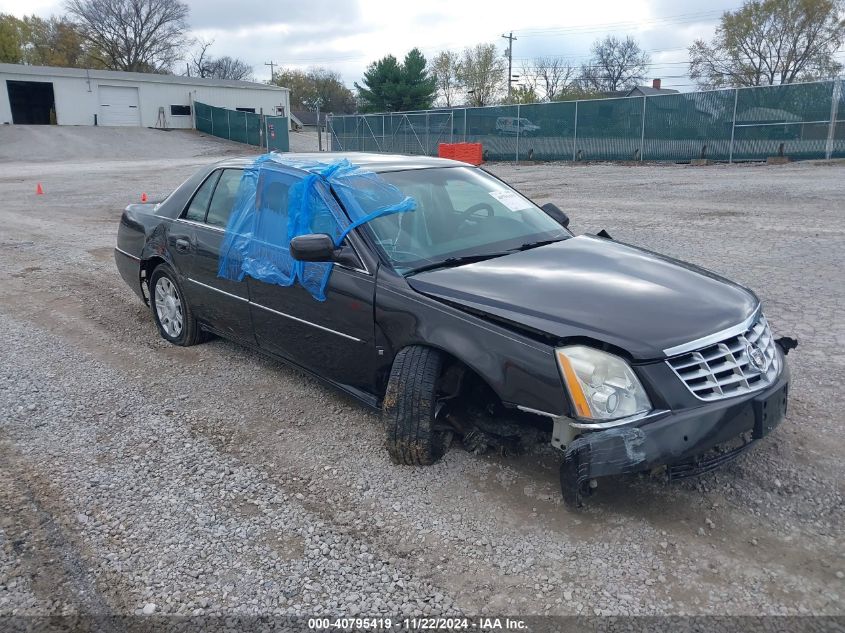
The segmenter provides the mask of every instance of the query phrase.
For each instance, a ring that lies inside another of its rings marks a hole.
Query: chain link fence
[[[683,161],[706,159],[725,161],[765,160],[769,156],[784,155],[794,159],[819,159],[845,157],[845,90],[841,79],[819,82],[674,94],[517,105],[443,109],[417,112],[330,116],[328,123],[332,151],[365,151],[437,156],[438,143],[481,142],[486,160],[586,161],[590,160]]]
[[[234,141],[265,148],[269,146],[269,150],[284,151],[289,151],[288,124],[286,117],[267,116],[250,112],[246,112],[211,106],[200,102],[194,102],[195,126],[197,130],[214,136]],[[268,126],[273,126],[273,134],[271,139],[268,131]]]

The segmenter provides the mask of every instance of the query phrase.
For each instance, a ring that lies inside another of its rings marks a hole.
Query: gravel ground
[[[616,238],[701,264],[757,289],[776,332],[799,337],[800,347],[788,357],[794,374],[789,414],[783,425],[752,452],[720,471],[678,485],[636,476],[603,483],[584,511],[571,513],[559,501],[556,454],[544,447],[518,457],[472,456],[454,446],[443,461],[429,468],[393,467],[382,448],[377,415],[307,376],[221,339],[186,350],[160,340],[147,310],[119,278],[111,258],[119,211],[145,191],[153,200],[164,195],[203,163],[231,152],[231,145],[182,133],[181,156],[173,148],[162,158],[80,156],[50,163],[40,154],[25,162],[0,159],[0,335],[4,350],[0,363],[0,614],[122,613],[467,614],[843,614],[845,566],[842,468],[845,356],[845,323],[842,319],[845,165],[727,166],[491,165],[493,171],[541,202],[552,200],[570,212],[576,233],[606,229]],[[36,182],[42,182],[47,195],[34,196]]]

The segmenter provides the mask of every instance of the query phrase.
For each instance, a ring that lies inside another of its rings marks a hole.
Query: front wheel
[[[442,368],[442,356],[436,349],[420,346],[411,346],[400,351],[394,360],[382,408],[382,417],[386,433],[386,447],[393,461],[398,464],[411,465],[430,465],[440,459],[448,449],[452,439],[452,431],[436,429],[437,388]]]
[[[150,303],[154,319],[162,337],[169,342],[181,346],[190,346],[203,341],[203,334],[185,297],[184,293],[176,275],[172,268],[166,264],[161,264],[154,270],[150,279]]]

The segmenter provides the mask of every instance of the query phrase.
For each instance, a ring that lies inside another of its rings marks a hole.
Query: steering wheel
[[[473,205],[464,211],[460,213],[458,222],[455,229],[458,230],[477,212],[486,209],[487,211],[487,217],[493,217],[495,212],[491,205],[485,202],[481,202]]]

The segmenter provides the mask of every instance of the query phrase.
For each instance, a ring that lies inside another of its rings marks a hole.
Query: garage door
[[[141,126],[138,87],[124,87],[99,85],[100,111],[99,124],[106,126]]]

